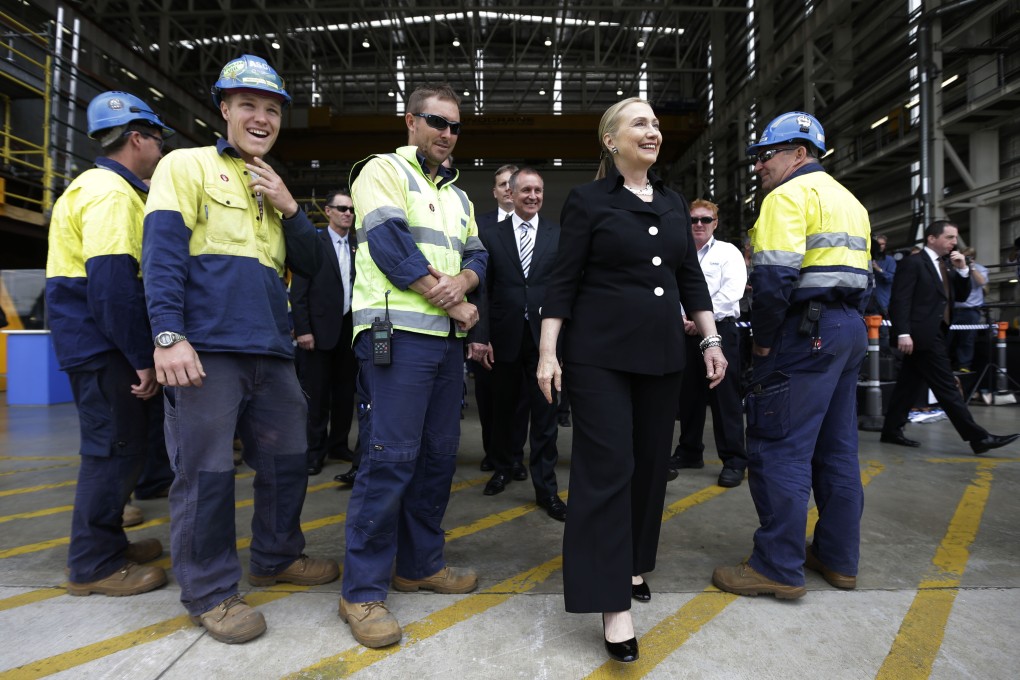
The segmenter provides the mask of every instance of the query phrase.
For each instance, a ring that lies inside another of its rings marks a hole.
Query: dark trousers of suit
[[[744,442],[743,406],[740,391],[740,332],[733,320],[722,320],[716,323],[718,333],[722,336],[722,349],[728,364],[724,379],[714,389],[709,389],[709,382],[705,376],[704,360],[699,345],[701,336],[686,336],[686,364],[682,380],[679,404],[679,418],[681,425],[681,433],[676,451],[677,457],[687,463],[703,462],[704,445],[703,441],[706,416],[706,404],[711,407],[716,448],[724,466],[743,471],[747,466],[747,457]]]
[[[490,456],[493,424],[492,371],[473,361],[468,361],[469,369],[474,376],[474,390],[482,435],[482,443],[485,456]],[[515,408],[512,434],[510,439],[514,460],[519,462],[523,460],[523,449],[528,437],[528,424],[530,409],[527,397],[528,393],[522,381],[521,396]]]
[[[537,498],[545,499],[558,493],[555,468],[558,459],[557,438],[556,405],[548,403],[539,389],[536,376],[539,352],[530,329],[525,329],[517,359],[513,361],[500,361],[497,353],[491,376],[493,418],[492,422],[491,461],[495,469],[509,474],[514,458],[515,446],[514,433],[517,407],[522,400],[522,389],[526,389],[525,395],[530,411],[530,472]]]
[[[889,400],[889,404],[882,431],[891,434],[899,432],[907,421],[910,409],[923,385],[927,384],[959,434],[966,441],[978,440],[988,436],[988,432],[974,421],[956,385],[950,363],[946,340],[946,330],[943,323],[943,329],[933,341],[930,348],[920,350],[915,347],[912,353],[904,356],[900,372]]]
[[[348,440],[354,413],[355,376],[357,371],[357,363],[349,341],[351,320],[349,315],[344,318],[345,329],[336,347],[328,350],[296,350],[301,354],[300,369],[301,384],[308,400],[308,444],[307,455],[309,464],[323,462],[327,454],[346,454],[351,451]]]
[[[675,414],[681,381],[680,372],[659,376],[635,374],[586,365],[566,363],[564,383],[570,394],[573,422],[573,440],[569,486],[569,506],[564,533],[563,562],[565,609],[575,613],[624,611],[631,607],[631,577],[654,570],[666,487],[666,481]]]

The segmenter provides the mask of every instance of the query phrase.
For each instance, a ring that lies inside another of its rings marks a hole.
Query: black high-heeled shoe
[[[606,650],[611,659],[624,663],[628,663],[636,661],[639,656],[638,642],[636,637],[630,639],[622,642],[610,642],[605,636],[605,615],[602,614],[604,639]]]
[[[632,598],[640,602],[649,602],[651,598],[651,592],[646,580],[639,584],[632,584]]]

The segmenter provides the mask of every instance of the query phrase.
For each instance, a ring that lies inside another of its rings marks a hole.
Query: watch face
[[[164,331],[158,334],[155,339],[157,346],[165,348],[171,346],[176,343],[178,337],[176,333]]]

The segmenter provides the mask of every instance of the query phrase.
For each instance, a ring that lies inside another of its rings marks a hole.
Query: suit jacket
[[[649,172],[654,188],[654,201],[647,204],[623,187],[623,179],[613,167],[606,178],[574,188],[564,204],[557,261],[545,296],[544,317],[565,318],[564,361],[648,375],[663,375],[684,369],[686,345],[680,305],[691,312],[713,309],[692,234],[688,204],[681,195],[669,189]]]
[[[496,209],[476,216],[476,224],[479,228],[495,226],[498,221],[499,210]]]
[[[484,288],[487,300],[483,322],[488,327],[481,332],[487,335],[493,346],[496,361],[513,361],[518,358],[523,332],[530,332],[537,347],[540,335],[542,310],[548,280],[556,260],[560,231],[560,226],[540,215],[528,278],[525,278],[520,260],[513,220],[509,218],[490,226],[479,226],[479,236],[489,254]],[[529,316],[525,320],[525,308]]]
[[[317,235],[323,263],[314,277],[310,279],[295,272],[292,277],[290,297],[296,335],[313,334],[315,341],[315,348],[321,350],[332,350],[341,340],[345,318],[343,314],[344,287],[354,284],[354,256],[356,249],[353,244],[353,229],[348,236],[348,246],[350,250],[351,282],[342,281],[338,258],[327,228],[319,231]],[[351,338],[345,338],[349,344]]]
[[[943,331],[942,327],[944,311],[947,304],[953,307],[947,299],[945,289],[934,264],[927,253],[923,251],[900,260],[894,277],[888,312],[892,322],[890,344],[895,347],[900,335],[909,334],[917,350],[930,349],[942,341]],[[965,301],[970,292],[970,278],[957,275],[953,269],[950,276],[955,301]]]

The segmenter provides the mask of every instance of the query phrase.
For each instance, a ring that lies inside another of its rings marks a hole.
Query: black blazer
[[[896,347],[899,335],[910,334],[916,349],[925,350],[942,341],[942,326],[944,310],[948,302],[943,284],[930,257],[923,251],[904,258],[898,263],[893,283],[889,306],[889,313],[892,324],[889,344]],[[955,301],[965,301],[971,289],[970,278],[958,275],[952,268],[950,273]]]
[[[542,310],[547,284],[556,258],[560,232],[560,226],[540,215],[529,273],[525,279],[518,252],[517,239],[511,217],[491,226],[479,226],[479,237],[489,254],[484,288],[487,298],[486,313],[480,322],[488,326],[482,332],[491,340],[496,361],[514,361],[519,356],[523,332],[530,332],[537,347],[540,336]],[[529,318],[523,315],[526,306]]]
[[[688,204],[681,195],[669,189],[649,172],[654,188],[654,200],[647,204],[623,187],[623,180],[614,167],[606,178],[572,189],[563,207],[557,263],[547,288],[543,316],[566,319],[563,360],[648,375],[662,375],[684,369],[686,343],[680,305],[691,311],[712,310],[712,304],[698,259],[691,228]]]
[[[292,276],[290,296],[295,331],[295,335],[313,334],[315,341],[315,348],[321,350],[331,350],[340,342],[345,318],[342,314],[344,285],[352,285],[354,277],[354,265],[356,249],[353,245],[353,229],[348,235],[348,245],[350,249],[351,283],[342,281],[338,259],[327,227],[317,233],[323,263],[315,276],[310,279],[295,272]]]
[[[497,225],[499,210],[496,209],[476,216],[476,224],[480,230],[483,227],[491,227]]]

